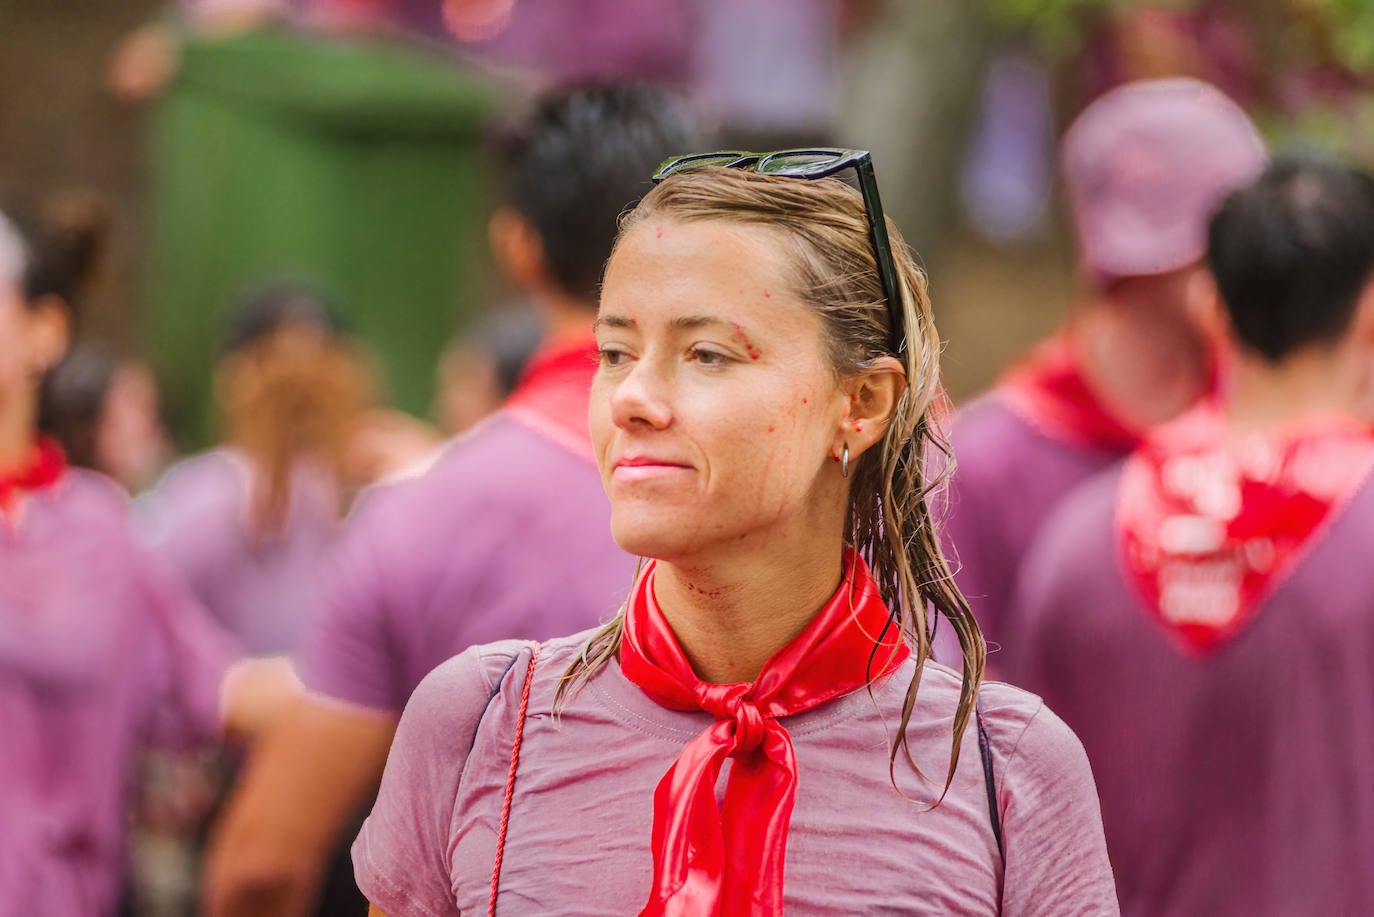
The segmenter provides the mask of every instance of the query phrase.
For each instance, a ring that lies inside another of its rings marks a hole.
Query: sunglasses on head
[[[719,167],[748,170],[759,174],[808,180],[825,178],[850,168],[854,169],[866,211],[870,236],[889,313],[891,333],[889,347],[894,355],[901,356],[906,348],[905,324],[897,273],[870,153],[862,150],[816,148],[787,150],[762,153],[732,150],[690,154],[672,158],[662,163],[651,177],[655,184],[682,170],[704,167]]]

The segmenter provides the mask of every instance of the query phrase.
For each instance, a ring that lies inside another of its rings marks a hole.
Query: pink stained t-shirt
[[[91,472],[70,468],[53,487],[26,495],[18,515],[0,526],[0,916],[86,917],[114,913],[124,883],[130,787],[139,748],[146,742],[179,748],[220,738],[220,688],[236,647],[170,574],[139,548],[130,529],[128,500],[113,482]]]
[[[991,739],[1006,853],[1003,863],[992,830],[975,729],[965,732],[956,780],[941,806],[927,811],[921,803],[938,794],[946,767],[959,678],[948,668],[929,664],[908,733],[913,756],[933,781],[925,784],[903,763],[895,772],[904,800],[889,781],[888,748],[914,663],[908,661],[890,678],[784,721],[793,739],[801,778],[788,842],[785,879],[786,907],[790,914],[891,914],[1114,915],[1118,912],[1091,773],[1078,740],[1038,698],[1002,684],[986,684],[981,700]],[[653,869],[649,845],[655,786],[688,741],[714,721],[705,713],[668,710],[655,704],[612,663],[597,672],[554,719],[550,707],[559,678],[588,636],[582,634],[545,643],[535,668],[501,877],[499,907],[505,913],[555,915],[637,914],[647,898]],[[471,648],[433,671],[413,694],[400,723],[376,804],[353,848],[359,888],[390,917],[485,913],[520,695],[530,655],[526,644],[508,641]]]

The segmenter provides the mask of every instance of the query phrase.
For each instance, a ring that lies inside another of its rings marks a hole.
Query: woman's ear
[[[40,377],[60,361],[70,347],[73,331],[73,324],[70,306],[61,297],[54,295],[44,295],[35,300],[29,308],[25,326],[26,350],[30,357],[35,375]]]
[[[907,378],[903,366],[896,358],[888,356],[880,359],[871,367],[850,377],[843,386],[848,398],[847,409],[836,432],[834,447],[837,456],[847,444],[852,460],[882,439],[907,387]]]
[[[489,241],[498,265],[514,284],[527,291],[545,288],[550,283],[550,274],[542,241],[533,224],[522,214],[510,207],[500,207],[493,213],[488,226]]]

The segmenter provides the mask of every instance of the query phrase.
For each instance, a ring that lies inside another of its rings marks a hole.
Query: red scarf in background
[[[1187,648],[1200,654],[1217,649],[1249,624],[1263,602],[1299,560],[1320,529],[1354,493],[1374,467],[1374,440],[1367,426],[1347,419],[1327,419],[1275,434],[1232,437],[1215,407],[1198,407],[1155,432],[1125,466],[1116,513],[1126,569],[1154,617]]]
[[[27,461],[11,473],[0,473],[0,512],[9,513],[21,493],[49,487],[60,479],[66,467],[65,454],[56,441],[42,436],[33,448]]]
[[[767,661],[754,683],[710,684],[697,678],[654,598],[654,563],[650,563],[637,581],[626,610],[620,660],[623,673],[655,702],[670,709],[707,711],[718,721],[688,744],[655,789],[653,826],[654,881],[650,899],[640,914],[669,917],[781,915],[785,850],[799,777],[790,735],[777,718],[813,709],[895,670],[911,653],[892,625],[875,653],[875,640],[891,618],[867,566],[853,549],[845,550],[846,574],[834,596],[800,635]],[[734,758],[721,806],[717,804],[716,785],[725,758]]]
[[[592,455],[588,425],[590,388],[597,366],[598,345],[592,336],[582,340],[543,348],[531,357],[516,387],[503,406],[505,410],[535,429],[576,452],[591,459]]]
[[[1130,453],[1141,441],[1141,432],[1125,423],[1110,411],[1089,384],[1066,334],[1060,333],[1034,348],[1023,361],[1011,368],[998,382],[997,390],[1015,412],[1047,435],[1078,446],[1111,452]]]

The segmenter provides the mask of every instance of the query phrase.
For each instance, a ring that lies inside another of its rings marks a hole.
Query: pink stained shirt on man
[[[888,748],[915,663],[908,660],[890,677],[809,711],[781,719],[795,747],[800,782],[787,845],[784,887],[787,912],[820,915],[921,913],[1031,915],[1114,915],[1117,911],[1091,776],[1079,742],[1039,699],[1003,684],[985,684],[982,701],[991,741],[1006,851],[1003,862],[993,833],[975,729],[967,729],[953,786],[937,808],[926,810],[943,785],[959,681],[951,670],[931,663],[926,670],[909,731],[911,751],[929,780],[923,783],[899,757],[895,790],[889,772]],[[611,662],[594,674],[555,718],[550,710],[556,685],[589,634],[551,640],[541,649],[532,683],[501,875],[498,911],[555,915],[636,914],[648,897],[653,868],[650,846],[655,787],[687,743],[715,721],[709,714],[661,708]],[[402,719],[376,805],[354,847],[355,875],[372,902],[392,917],[426,917],[485,912],[518,707],[530,654],[514,641],[472,649],[433,672],[415,693]]]
[[[631,584],[635,561],[617,548],[610,534],[610,510],[591,451],[587,417],[595,345],[589,340],[535,354],[508,405],[472,431],[454,440],[428,470],[419,476],[374,488],[359,500],[332,561],[323,617],[306,656],[304,678],[309,687],[354,705],[400,714],[411,692],[433,667],[473,645],[508,638],[540,639],[590,626],[613,613]]]
[[[1091,390],[1064,337],[1055,337],[1036,348],[1024,363],[1008,372],[993,390],[963,408],[956,415],[950,440],[957,465],[950,484],[942,537],[957,582],[989,643],[989,665],[999,670],[1007,653],[1016,651],[1006,643],[1009,611],[1019,565],[1041,524],[1060,499],[1087,480],[1126,457],[1140,440],[1137,434],[1114,417]],[[951,663],[942,645],[941,661]]]
[[[1137,579],[1152,563],[1125,535],[1139,530],[1136,459],[1087,483],[1056,508],[1026,559],[1015,609],[1016,664],[1007,675],[1041,694],[1081,737],[1097,778],[1108,845],[1114,861],[1123,915],[1141,917],[1374,914],[1374,664],[1374,584],[1362,573],[1374,534],[1374,480],[1334,473],[1330,461],[1309,469],[1319,481],[1355,489],[1340,496],[1301,543],[1229,550],[1215,539],[1225,530],[1269,541],[1251,522],[1270,514],[1247,508],[1254,484],[1234,489],[1214,473],[1220,448],[1161,477],[1177,484],[1204,484],[1206,500],[1235,523],[1225,528],[1190,510],[1181,521],[1160,517],[1153,540],[1178,553],[1166,562],[1164,588],[1178,591],[1161,610]],[[1237,561],[1247,558],[1265,566],[1263,589],[1250,589],[1251,576],[1233,577]],[[1288,487],[1264,487],[1269,497],[1310,502]],[[1270,517],[1289,529],[1294,516],[1280,508]],[[1266,467],[1280,450],[1261,449]],[[1188,611],[1200,599],[1210,611]]]
[[[146,741],[178,747],[219,737],[220,685],[234,649],[226,637],[173,578],[138,547],[130,529],[127,500],[112,482],[82,470],[68,470],[51,488],[26,494],[0,534],[0,718],[5,734],[0,769],[0,914],[76,917],[112,913],[122,891],[130,780],[139,746]]]

